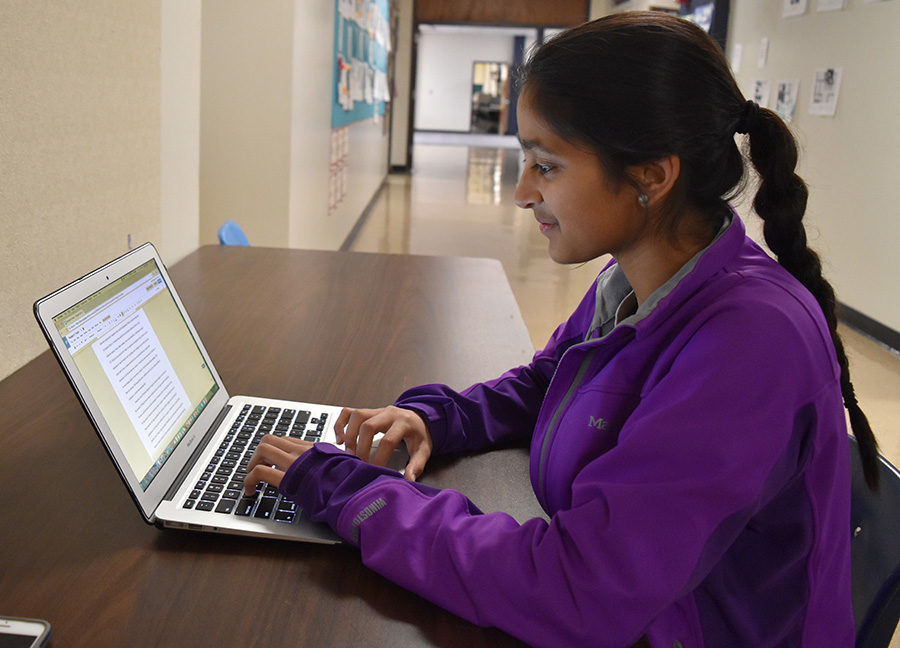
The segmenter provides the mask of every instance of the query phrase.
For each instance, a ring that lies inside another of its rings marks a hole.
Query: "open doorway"
[[[488,134],[505,134],[507,130],[509,103],[510,105],[509,65],[503,62],[474,61],[472,71],[472,90],[470,132]]]

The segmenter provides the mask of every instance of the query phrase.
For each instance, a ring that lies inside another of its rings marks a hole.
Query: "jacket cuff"
[[[401,479],[401,475],[395,470],[366,463],[354,455],[327,443],[318,443],[298,458],[287,470],[279,488],[282,494],[298,504],[305,515],[312,521],[326,523],[345,540],[353,540],[338,528],[338,518],[346,503],[362,488],[382,476]]]
[[[409,410],[420,416],[425,423],[432,440],[432,455],[442,454],[446,435],[446,413],[444,403],[437,402],[433,404],[427,401],[434,398],[434,394],[429,392],[430,384],[406,390],[393,404],[397,407]]]

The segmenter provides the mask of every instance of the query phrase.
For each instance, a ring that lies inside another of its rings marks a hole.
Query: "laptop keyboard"
[[[327,413],[316,413],[305,410],[282,409],[277,407],[252,406],[247,404],[243,408],[183,506],[190,509],[266,519],[273,519],[280,522],[292,523],[299,512],[297,505],[281,496],[277,488],[262,482],[258,483],[256,493],[248,498],[244,493],[244,480],[250,459],[263,436],[267,434],[284,437],[288,436],[314,442],[320,440],[328,418]]]

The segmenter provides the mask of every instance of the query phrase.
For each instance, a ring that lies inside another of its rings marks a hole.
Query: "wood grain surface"
[[[49,350],[0,383],[0,486],[0,614],[44,618],[53,625],[53,646],[513,646],[519,643],[499,630],[479,628],[396,586],[362,566],[356,549],[261,539],[163,530],[144,524]],[[461,388],[529,360],[534,351],[499,263],[493,260],[205,246],[172,267],[171,276],[229,392],[372,407],[390,402],[406,387],[425,382],[442,382]],[[505,510],[521,521],[542,514],[529,486],[526,448],[507,448],[477,456],[433,459],[422,481],[460,489],[485,510]]]

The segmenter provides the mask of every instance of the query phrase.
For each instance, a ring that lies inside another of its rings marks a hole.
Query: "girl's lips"
[[[539,224],[539,229],[541,233],[545,233],[551,229],[556,226],[556,222],[552,221],[545,221],[537,218],[538,226]]]

